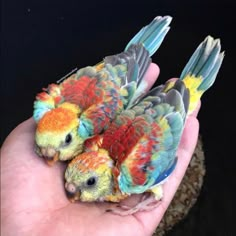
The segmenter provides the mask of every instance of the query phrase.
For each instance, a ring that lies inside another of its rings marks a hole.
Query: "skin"
[[[49,235],[53,236],[74,235],[94,235],[98,236],[103,235],[128,235],[143,236],[152,234],[162,218],[176,191],[181,181],[192,156],[198,138],[199,124],[196,118],[197,110],[194,114],[188,117],[186,125],[178,151],[179,160],[175,170],[168,180],[167,184],[164,184],[164,196],[160,205],[156,208],[147,212],[140,212],[124,217],[104,211],[112,206],[110,203],[78,203],[74,204],[70,203],[65,194],[63,177],[65,168],[65,163],[58,163],[52,168],[46,165],[44,161],[35,154],[33,149],[34,141],[35,124],[32,118],[27,120],[16,127],[6,139],[1,149],[1,235],[8,236],[15,235],[28,236]],[[157,78],[160,69],[153,63],[146,74],[151,79]],[[127,199],[126,204],[134,205],[141,196],[137,195]]]

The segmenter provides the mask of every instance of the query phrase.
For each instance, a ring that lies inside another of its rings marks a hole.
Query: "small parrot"
[[[37,124],[35,136],[36,152],[41,156],[45,158],[46,162],[50,165],[54,164],[57,160],[64,161],[69,160],[82,152],[85,140],[94,135],[102,133],[108,127],[111,122],[121,111],[130,107],[149,91],[155,81],[148,81],[144,76],[151,62],[151,57],[160,46],[170,28],[169,25],[172,19],[170,16],[162,17],[158,15],[151,23],[140,30],[128,44],[123,53],[105,57],[103,61],[94,66],[90,66],[80,69],[75,73],[57,84],[51,84],[42,92],[37,95],[34,105],[33,117]]]
[[[148,210],[152,209],[158,205],[163,195],[162,184],[174,170],[178,159],[176,154],[181,137],[184,128],[186,117],[194,111],[197,106],[202,95],[214,82],[224,57],[224,52],[221,52],[221,46],[219,38],[215,40],[209,35],[198,47],[186,65],[179,79],[167,81],[164,85],[161,85],[153,89],[143,98],[139,102],[128,109],[122,111],[114,120],[106,131],[102,134],[98,135],[86,140],[84,153],[77,156],[70,162],[65,172],[65,188],[68,198],[72,201],[79,200],[83,202],[102,201],[118,202],[119,207],[108,209],[114,213],[122,215],[133,214],[134,212]],[[143,194],[143,197],[138,204],[130,209],[122,204],[121,200],[125,199],[132,194]]]

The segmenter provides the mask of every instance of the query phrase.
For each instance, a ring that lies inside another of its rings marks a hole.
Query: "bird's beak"
[[[68,200],[72,203],[76,202],[74,201],[80,200],[80,194],[81,196],[80,191],[75,192],[77,193],[73,193],[73,194],[67,191],[66,192],[66,193]]]
[[[68,183],[66,183],[65,186],[66,193],[68,200],[72,203],[73,203],[78,200],[80,200],[80,196],[81,194],[80,190],[73,190],[73,193],[71,190],[71,186],[73,187],[74,187],[74,185],[72,186],[72,184]]]
[[[41,152],[46,162],[49,166],[53,166],[59,159],[59,153],[60,155],[59,151],[57,151],[53,148],[41,148]]]
[[[59,152],[55,152],[57,153],[51,158],[52,157],[45,157],[45,159],[46,163],[50,166],[53,166],[59,159]]]

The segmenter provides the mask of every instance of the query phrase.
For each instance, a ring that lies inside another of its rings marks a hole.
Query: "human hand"
[[[164,185],[164,196],[159,206],[151,211],[145,212],[140,212],[124,217],[105,211],[112,206],[110,203],[79,203],[73,204],[69,202],[65,194],[64,187],[64,172],[66,165],[63,163],[59,163],[51,168],[46,165],[44,161],[37,156],[33,150],[35,126],[33,119],[29,119],[18,126],[8,137],[2,147],[1,152],[1,234],[5,236],[30,235],[55,235],[60,236],[69,235],[137,235],[151,235],[161,220],[163,215],[171,201],[182,179],[192,155],[197,141],[199,125],[196,116],[197,113],[188,117],[180,145],[177,153],[179,158],[175,171]],[[151,80],[157,77],[159,73],[158,67],[153,63],[148,70],[147,75]]]

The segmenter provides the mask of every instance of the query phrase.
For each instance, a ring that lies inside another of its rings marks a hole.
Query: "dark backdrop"
[[[235,28],[235,14],[233,0],[215,1],[211,0],[187,1],[100,1],[53,1],[32,1],[2,0],[2,24],[1,48],[3,64],[1,75],[1,133],[1,143],[15,126],[32,115],[32,106],[36,93],[48,84],[57,80],[73,69],[95,64],[101,60],[104,56],[120,52],[133,35],[143,26],[148,23],[157,15],[173,15],[172,27],[160,49],[153,57],[153,61],[160,65],[161,71],[158,83],[162,83],[168,78],[180,75],[181,70],[196,47],[208,34],[221,38],[223,48],[226,52],[226,56],[214,87],[209,90],[202,100],[202,106],[199,118],[201,125],[200,133],[203,137],[207,171],[203,189],[197,204],[191,211],[187,219],[177,226],[169,235],[233,235],[233,209],[232,190],[235,185],[235,152],[233,152],[234,145],[235,105],[234,88],[235,76],[233,69],[235,47],[233,43],[234,39],[233,32]]]

